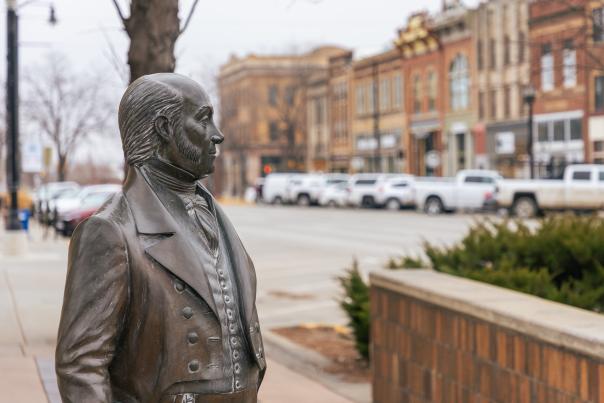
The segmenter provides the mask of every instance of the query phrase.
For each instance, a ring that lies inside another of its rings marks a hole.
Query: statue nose
[[[217,127],[215,129],[211,136],[211,141],[215,144],[219,144],[223,142],[224,140],[224,136]]]

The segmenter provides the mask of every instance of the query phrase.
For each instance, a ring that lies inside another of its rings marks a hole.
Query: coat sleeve
[[[56,369],[58,384],[63,403],[112,403],[112,393],[108,369],[115,354],[117,343],[124,325],[129,297],[129,276],[126,244],[119,227],[104,218],[93,216],[77,228],[70,243],[68,269],[56,351]]]

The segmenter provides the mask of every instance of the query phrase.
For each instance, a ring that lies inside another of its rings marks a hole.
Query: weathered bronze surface
[[[129,170],[122,192],[111,199],[92,217],[77,228],[70,244],[68,271],[56,353],[56,370],[63,403],[216,403],[221,402],[254,403],[266,366],[255,301],[256,281],[254,266],[228,218],[199,180],[212,172],[218,145],[225,139],[213,122],[213,109],[207,95],[199,85],[187,78],[176,74],[162,73],[142,77],[129,86],[122,99],[119,111],[120,133]]]

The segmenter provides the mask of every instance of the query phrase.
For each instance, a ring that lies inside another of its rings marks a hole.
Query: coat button
[[[188,368],[189,372],[196,372],[199,370],[200,366],[199,361],[197,360],[193,360],[188,363]]]
[[[187,339],[190,344],[195,344],[197,343],[199,339],[199,335],[195,332],[191,332],[187,334]]]
[[[187,306],[182,309],[182,314],[184,318],[189,319],[193,316],[193,312],[192,308]]]
[[[234,366],[234,372],[235,374],[239,374],[241,370],[241,367],[239,363],[235,363]]]
[[[175,280],[174,283],[174,288],[175,288],[177,292],[181,293],[185,290],[185,286],[183,282],[179,280]]]

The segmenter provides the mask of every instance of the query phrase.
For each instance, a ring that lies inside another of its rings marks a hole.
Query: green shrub
[[[357,261],[355,260],[344,276],[338,277],[338,280],[343,290],[343,298],[339,301],[340,305],[347,315],[349,319],[349,326],[351,329],[354,337],[357,350],[363,358],[369,359],[369,337],[370,333],[369,302],[369,289],[368,285],[363,279],[359,270]]]
[[[600,312],[604,309],[604,219],[596,217],[578,217],[569,215],[545,218],[534,229],[521,222],[509,221],[496,222],[489,220],[474,224],[467,235],[458,243],[449,247],[439,247],[428,242],[424,243],[424,251],[428,259],[427,263],[404,257],[388,264],[393,268],[424,267],[429,266],[438,271],[489,283],[575,306]]]
[[[418,257],[406,256],[390,259],[385,266],[390,269],[402,269],[430,267],[438,271],[512,289],[555,301],[599,312],[604,311],[604,219],[596,217],[552,216],[541,221],[533,227],[521,222],[487,220],[475,223],[464,238],[456,244],[446,247],[425,242],[423,248],[427,260]],[[356,260],[352,267],[339,280],[344,292],[344,298],[339,302],[349,318],[349,324],[355,337],[357,348],[362,356],[368,358],[369,333],[369,287],[360,274]]]

